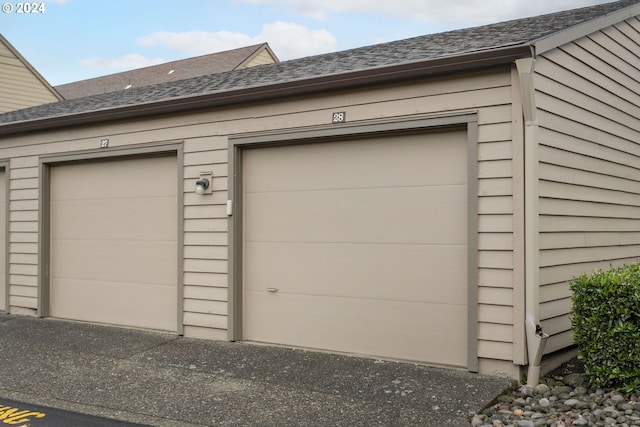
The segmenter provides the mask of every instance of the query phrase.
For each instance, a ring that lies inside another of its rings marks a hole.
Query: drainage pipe
[[[525,328],[528,362],[527,384],[534,386],[538,384],[540,373],[540,364],[548,336],[543,330],[540,322],[539,275],[539,221],[538,132],[537,109],[535,99],[535,89],[533,79],[535,63],[535,59],[530,58],[516,60],[516,66],[518,71],[524,121],[524,145],[525,169],[524,173],[525,237]]]

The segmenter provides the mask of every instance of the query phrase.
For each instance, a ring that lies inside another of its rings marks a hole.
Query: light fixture
[[[211,183],[212,177],[212,172],[202,172],[200,175],[200,179],[196,181],[195,186],[195,193],[199,196],[212,193]]]
[[[203,179],[196,181],[196,187],[195,191],[197,195],[203,195],[206,189],[208,189],[209,185],[209,181],[207,178],[203,178]]]

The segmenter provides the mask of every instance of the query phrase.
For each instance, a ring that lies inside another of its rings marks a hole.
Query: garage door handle
[[[279,291],[279,289],[277,288],[267,288],[267,291],[273,293],[275,293]]]

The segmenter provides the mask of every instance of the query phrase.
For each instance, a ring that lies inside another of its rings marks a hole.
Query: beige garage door
[[[177,169],[175,156],[58,165],[51,167],[50,215],[51,251],[50,315],[54,317],[169,331],[177,331]]]
[[[249,340],[451,365],[466,366],[467,356],[467,133],[460,131],[362,140],[249,149],[243,154],[244,278],[243,336]]]
[[[0,310],[8,310],[7,303],[6,272],[6,174],[4,169],[0,169]]]

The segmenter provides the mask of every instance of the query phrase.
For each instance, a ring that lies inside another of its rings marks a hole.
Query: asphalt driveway
[[[400,426],[467,426],[469,415],[481,409],[511,384],[508,379],[483,376],[463,371],[272,346],[190,339],[168,334],[31,317],[0,315],[0,397],[97,416],[156,426],[264,425],[269,426],[368,426],[377,425]]]

